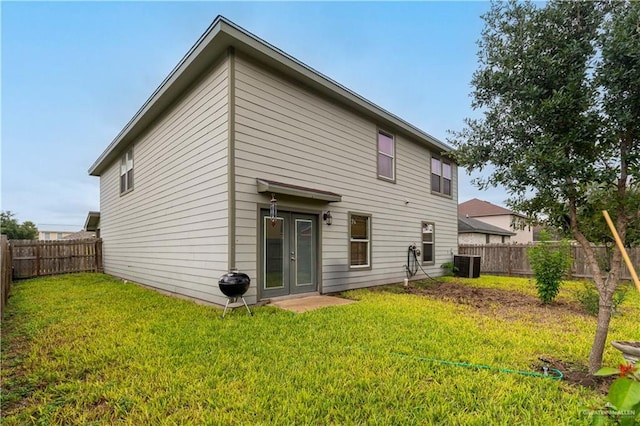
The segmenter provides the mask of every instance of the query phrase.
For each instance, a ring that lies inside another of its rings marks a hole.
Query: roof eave
[[[153,93],[89,169],[89,174],[93,176],[99,176],[112,161],[119,156],[125,146],[137,136],[192,83],[194,79],[203,72],[210,63],[222,54],[224,43],[210,43],[213,39],[220,35],[220,38],[225,37],[221,30],[224,22],[222,17],[218,16],[211,25]]]

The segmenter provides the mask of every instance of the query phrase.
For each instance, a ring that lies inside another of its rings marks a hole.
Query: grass
[[[531,371],[539,355],[548,355],[585,364],[595,326],[594,318],[574,314],[538,328],[532,318],[506,319],[485,314],[470,307],[411,295],[357,290],[346,293],[360,303],[297,314],[267,306],[254,308],[254,318],[239,308],[221,321],[221,310],[169,297],[98,274],[78,274],[16,282],[9,302],[2,332],[2,411],[4,424],[99,424],[119,422],[130,424],[583,424],[589,421],[580,412],[601,399],[598,392],[552,380],[443,365],[418,360],[425,357]],[[625,315],[612,318],[610,340],[639,338],[637,324],[640,302],[637,292],[630,292],[623,304]],[[524,291],[528,280],[487,277],[472,283]],[[621,359],[614,349],[607,348],[604,361],[612,365]],[[396,357],[392,352],[406,353],[412,357]]]

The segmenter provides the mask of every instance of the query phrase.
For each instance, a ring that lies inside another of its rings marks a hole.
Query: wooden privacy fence
[[[534,275],[528,260],[527,249],[533,245],[526,244],[491,244],[487,245],[459,245],[459,255],[476,255],[481,256],[481,274],[517,276],[529,277]],[[573,244],[570,248],[572,260],[572,267],[568,278],[584,278],[593,279],[583,248]],[[640,247],[626,248],[632,263],[637,268],[640,263]],[[595,252],[601,265],[608,260],[607,249],[603,246],[594,246]],[[631,280],[631,273],[623,262],[621,274],[621,279]]]
[[[13,279],[19,279],[50,275],[81,272],[103,272],[102,255],[102,239],[83,239],[81,240],[64,240],[50,241],[28,240],[10,240],[10,248],[13,259]]]
[[[12,258],[8,240],[6,235],[0,235],[0,270],[0,318],[2,318],[12,283]]]

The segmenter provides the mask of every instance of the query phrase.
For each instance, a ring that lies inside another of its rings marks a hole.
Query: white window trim
[[[348,225],[349,242],[348,257],[349,269],[356,270],[371,269],[372,265],[371,252],[371,236],[372,216],[368,214],[349,212],[348,217],[349,222]],[[351,265],[351,242],[367,242],[367,264],[363,265]],[[365,239],[353,238],[351,234],[351,220],[353,216],[365,217],[367,220],[367,238]]]

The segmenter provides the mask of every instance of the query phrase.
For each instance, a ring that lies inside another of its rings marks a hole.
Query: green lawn
[[[346,293],[360,303],[296,314],[269,307],[254,307],[254,318],[240,308],[220,320],[221,309],[198,305],[97,274],[78,274],[15,282],[2,329],[2,412],[4,424],[99,424],[121,422],[128,424],[425,424],[582,424],[588,421],[580,412],[600,400],[598,392],[554,380],[430,363],[418,357],[484,364],[505,368],[531,371],[539,356],[553,356],[568,361],[586,364],[596,319],[571,313],[539,326],[528,315],[501,317],[467,306],[412,295],[359,290]],[[630,290],[623,305],[624,315],[613,317],[609,339],[639,339],[640,295]],[[528,280],[484,278],[477,284],[527,292]],[[613,348],[607,347],[604,361],[615,365],[622,359]],[[473,280],[460,280],[473,286]],[[561,295],[570,299],[571,291]]]

